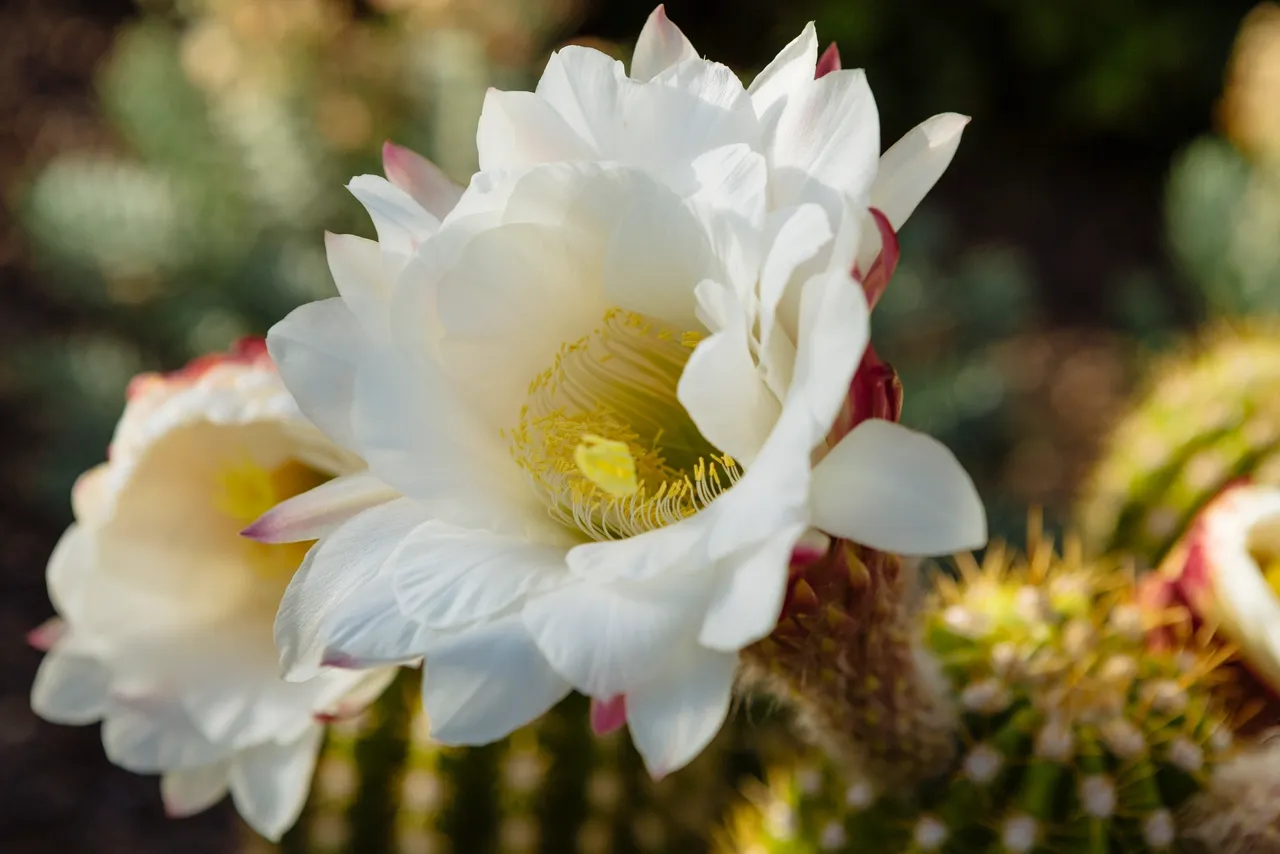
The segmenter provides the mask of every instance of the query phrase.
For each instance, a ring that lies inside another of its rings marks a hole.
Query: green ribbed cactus
[[[1198,340],[1187,353],[1171,358],[1153,371],[1148,391],[1115,430],[1086,488],[1077,513],[1085,543],[1095,553],[1123,552],[1134,555],[1143,566],[1155,566],[1176,542],[1200,508],[1230,482],[1243,476],[1264,483],[1280,483],[1280,326],[1261,324],[1248,328],[1221,328]]]
[[[1213,690],[1223,656],[1180,642],[1158,651],[1148,644],[1148,632],[1163,616],[1139,609],[1132,573],[1082,559],[1078,548],[1058,557],[1047,544],[1037,544],[1028,558],[1012,558],[993,547],[982,565],[962,561],[959,579],[943,578],[921,614],[920,657],[931,657],[940,665],[957,706],[954,759],[943,772],[903,787],[872,763],[860,765],[828,749],[834,760],[814,757],[779,769],[732,820],[721,849],[724,854],[924,854],[982,854],[1040,852],[1112,854],[1179,850],[1179,811],[1209,785],[1213,770],[1235,754],[1232,714]],[[918,725],[919,717],[903,713],[895,719],[907,728]],[[892,720],[877,725],[888,734],[896,728]]]
[[[599,737],[590,731],[586,701],[573,696],[548,714],[499,743],[477,748],[445,748],[431,742],[419,698],[417,672],[407,672],[376,704],[359,717],[332,723],[316,772],[310,800],[301,820],[280,846],[282,854],[658,854],[700,854],[709,850],[713,828],[739,797],[743,775],[760,774],[756,752],[787,736],[766,717],[741,714],[693,764],[663,781],[651,781],[625,732]]]

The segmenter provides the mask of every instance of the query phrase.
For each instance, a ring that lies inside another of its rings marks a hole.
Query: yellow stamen
[[[623,497],[634,495],[639,489],[635,462],[626,443],[607,439],[594,434],[585,434],[575,450],[574,459],[578,469],[585,477],[610,496]]]
[[[594,540],[625,538],[677,522],[703,509],[737,481],[743,468],[731,458],[722,454],[703,437],[677,398],[677,387],[684,367],[701,334],[674,331],[643,315],[611,308],[598,328],[580,339],[563,344],[549,366],[532,379],[518,423],[504,432],[514,457],[556,520]]]

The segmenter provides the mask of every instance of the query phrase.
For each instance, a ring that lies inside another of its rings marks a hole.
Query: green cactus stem
[[[1190,637],[1152,651],[1147,634],[1165,615],[1140,610],[1132,574],[1113,565],[1083,560],[1079,547],[1058,556],[1048,543],[1034,542],[1029,557],[1015,557],[994,546],[982,563],[960,560],[958,578],[943,578],[919,614],[921,648],[913,660],[936,659],[958,710],[955,763],[907,791],[873,767],[850,770],[842,753],[810,757],[777,769],[767,785],[752,792],[755,803],[732,817],[721,847],[722,854],[928,854],[1056,853],[1103,854],[1174,851],[1189,837],[1179,811],[1210,786],[1214,771],[1235,754],[1232,710],[1221,705],[1212,689],[1226,654],[1194,646]],[[886,723],[882,731],[921,726],[921,717],[909,714]]]
[[[1185,352],[1171,358],[1152,371],[1148,389],[1115,428],[1085,488],[1077,512],[1085,545],[1092,554],[1124,553],[1133,555],[1144,568],[1157,566],[1204,505],[1231,482],[1243,478],[1280,485],[1280,336],[1274,326],[1263,323],[1246,328],[1224,327],[1203,336]]]

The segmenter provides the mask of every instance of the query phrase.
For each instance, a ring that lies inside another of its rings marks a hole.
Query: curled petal
[[[366,472],[335,479],[279,504],[241,532],[243,536],[261,543],[281,543],[302,542],[319,539],[343,522],[366,510],[399,497],[399,493],[371,474]]]
[[[881,249],[865,275],[861,277],[855,268],[854,276],[861,279],[869,307],[873,308],[883,294],[897,266],[900,256],[900,247],[896,233],[886,214],[875,208],[870,208],[869,213],[875,223],[880,240]]]
[[[383,146],[382,154],[385,175],[391,183],[407,193],[426,211],[439,219],[443,219],[454,207],[462,194],[462,189],[449,178],[435,164],[413,151],[388,141]]]
[[[828,533],[884,551],[905,555],[938,555],[978,548],[987,541],[986,513],[971,479],[948,449],[936,440],[888,421],[872,420],[862,423],[840,441],[814,469],[812,499],[814,525]]]

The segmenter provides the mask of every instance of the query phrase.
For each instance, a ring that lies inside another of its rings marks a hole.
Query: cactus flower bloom
[[[167,811],[177,816],[201,811],[230,792],[242,816],[263,835],[276,839],[294,822],[305,800],[322,732],[317,716],[344,714],[377,696],[394,671],[358,673],[330,669],[303,683],[281,681],[270,628],[282,593],[306,552],[307,544],[265,545],[240,537],[240,530],[276,503],[356,468],[360,462],[334,447],[301,417],[259,340],[242,342],[231,354],[201,358],[173,375],[146,374],[134,380],[106,462],[81,476],[72,495],[76,520],[61,539],[48,565],[49,593],[59,615],[31,634],[32,644],[46,651],[32,691],[32,706],[44,719],[69,725],[102,721],[102,738],[109,759],[133,772],[162,774],[161,790]]]
[[[681,768],[707,744],[727,715],[741,649],[771,633],[783,604],[792,550],[811,529],[907,554],[936,554],[974,547],[985,541],[985,515],[969,477],[945,447],[882,416],[833,435],[867,345],[869,302],[853,269],[872,270],[882,248],[873,203],[891,230],[909,214],[949,161],[965,120],[952,116],[931,120],[880,158],[876,110],[862,71],[832,70],[817,80],[817,43],[811,25],[746,88],[722,65],[701,59],[659,8],[641,35],[630,71],[600,52],[571,46],[553,55],[535,92],[489,92],[478,134],[481,169],[461,196],[414,177],[433,173],[425,162],[389,147],[388,181],[365,175],[350,184],[374,221],[379,241],[330,237],[329,260],[341,297],[301,307],[270,331],[269,346],[299,404],[331,438],[368,461],[371,474],[400,493],[350,518],[321,541],[284,596],[276,636],[290,678],[309,678],[325,663],[356,667],[424,659],[424,703],[436,737],[448,743],[487,743],[532,720],[575,689],[598,701],[598,728],[625,723],[652,773]],[[285,542],[329,508],[305,495],[259,521],[254,536]]]
[[[1202,509],[1182,542],[1171,552],[1157,572],[1144,581],[1144,599],[1148,605],[1156,608],[1179,605],[1188,609],[1197,622],[1210,626],[1236,649],[1240,663],[1274,695],[1280,695],[1280,488],[1243,483],[1229,487]]]

